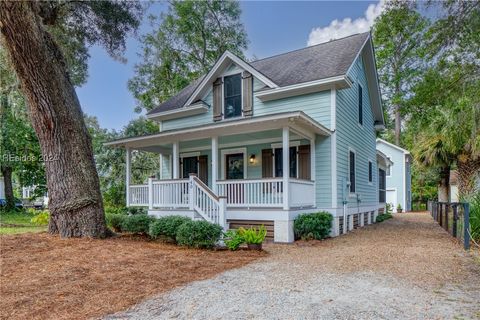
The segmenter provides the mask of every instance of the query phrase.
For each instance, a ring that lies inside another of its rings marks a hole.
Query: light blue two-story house
[[[389,203],[392,207],[393,212],[395,212],[399,204],[403,211],[410,211],[412,203],[411,202],[412,195],[411,188],[411,169],[412,157],[409,151],[382,139],[377,139],[377,150],[385,154],[392,163],[387,167],[386,178],[386,203]]]
[[[159,123],[158,134],[127,138],[111,142],[106,145],[127,148],[127,206],[147,206],[150,214],[159,216],[179,214],[220,224],[226,228],[233,228],[243,225],[264,224],[276,242],[293,242],[293,221],[301,213],[327,211],[334,216],[332,237],[372,222],[384,204],[379,202],[379,167],[385,164],[376,152],[376,131],[384,128],[384,122],[371,35],[363,33],[251,62],[247,62],[229,52],[225,52],[207,74],[193,82],[173,97],[148,113],[148,118]],[[153,152],[160,155],[158,180],[152,178],[142,185],[131,185],[130,180],[130,162],[132,149]]]

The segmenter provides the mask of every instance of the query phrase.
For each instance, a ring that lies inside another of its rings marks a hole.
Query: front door
[[[230,154],[226,155],[226,173],[225,175],[226,179],[244,179],[244,157],[243,153],[236,153],[234,154]]]

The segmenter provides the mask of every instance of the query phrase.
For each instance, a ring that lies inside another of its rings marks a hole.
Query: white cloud
[[[376,4],[370,4],[366,10],[363,16],[353,20],[350,18],[345,18],[341,21],[337,19],[333,20],[328,26],[313,28],[310,33],[307,45],[309,46],[348,36],[353,34],[365,32],[369,31],[375,20],[385,9],[385,0],[381,0]]]

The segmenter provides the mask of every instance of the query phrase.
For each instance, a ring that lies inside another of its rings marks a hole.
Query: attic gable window
[[[224,77],[224,119],[242,116],[242,99],[241,95],[242,89],[241,85],[242,79],[241,74],[237,74],[233,75]]]

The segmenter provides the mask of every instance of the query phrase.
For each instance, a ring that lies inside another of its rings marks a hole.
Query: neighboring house
[[[450,171],[449,184],[450,188],[449,192],[450,198],[450,202],[459,202],[458,183],[458,173],[456,170],[452,170]]]
[[[377,150],[376,155],[377,159],[378,173],[378,196],[379,202],[378,213],[380,214],[385,213],[385,207],[387,202],[386,199],[386,192],[387,188],[386,179],[387,173],[390,169],[393,164],[389,157],[388,157],[381,151]]]
[[[0,199],[5,199],[5,193],[4,178],[2,177],[0,177]]]
[[[377,139],[377,149],[386,155],[393,163],[387,168],[386,179],[386,202],[391,204],[394,212],[395,212],[398,205],[399,203],[404,211],[411,211],[411,166],[412,158],[409,151],[397,146],[382,139]]]
[[[148,118],[159,123],[159,133],[145,136],[126,138],[110,142],[105,145],[125,148],[127,152],[127,206],[148,206],[150,214],[158,216],[180,214],[221,224],[225,228],[246,225],[265,224],[273,233],[276,242],[290,242],[294,240],[293,221],[299,214],[326,210],[334,216],[332,236],[373,222],[379,210],[378,166],[376,148],[376,131],[385,128],[371,36],[368,32],[251,62],[246,62],[230,52],[225,52],[209,72],[148,113]],[[158,180],[151,178],[144,185],[131,185],[130,176],[131,157],[134,150],[158,153],[160,157]]]

